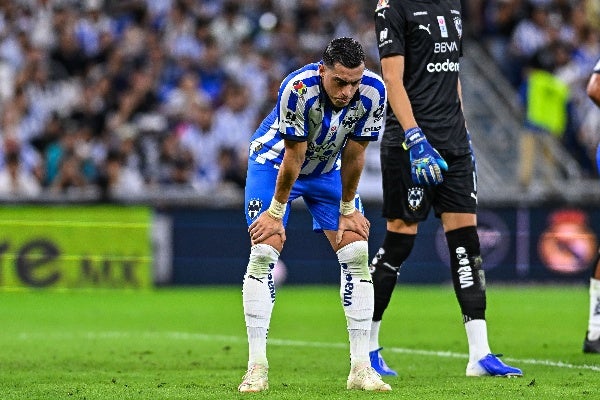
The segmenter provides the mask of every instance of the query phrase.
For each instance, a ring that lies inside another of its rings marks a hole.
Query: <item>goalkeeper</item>
[[[469,359],[466,369],[466,376],[522,376],[522,370],[504,364],[489,348],[485,315],[486,307],[486,290],[477,227],[477,191],[475,162],[462,110],[459,74],[459,59],[462,54],[462,35],[461,4],[459,0],[445,2],[413,1],[393,2],[379,1],[375,14],[376,32],[382,72],[388,92],[388,106],[380,153],[383,185],[383,215],[387,220],[387,231],[381,247],[370,264],[375,294],[375,306],[371,330],[370,353],[371,364],[381,375],[397,375],[383,360],[379,340],[379,331],[384,311],[388,305],[402,265],[411,252],[420,222],[425,220],[432,208],[442,224],[447,241],[455,293],[460,307],[468,341]]]

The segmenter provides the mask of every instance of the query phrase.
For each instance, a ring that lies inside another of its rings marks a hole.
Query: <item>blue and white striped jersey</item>
[[[358,141],[376,141],[382,128],[384,112],[387,99],[384,82],[378,75],[369,70],[365,70],[357,93],[347,106],[338,110],[334,109],[322,86],[317,63],[312,63],[288,75],[280,86],[277,104],[272,111],[263,121],[252,137],[249,149],[249,158],[261,164],[270,163],[277,169],[283,160],[284,140],[307,141],[308,146],[305,160],[300,175],[317,175],[340,169],[341,151],[348,138]]]

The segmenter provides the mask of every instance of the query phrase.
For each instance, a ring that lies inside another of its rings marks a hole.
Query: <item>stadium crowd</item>
[[[284,74],[321,56],[321,51],[332,37],[353,36],[367,49],[367,67],[379,71],[373,16],[375,1],[307,0],[122,0],[14,0],[0,3],[0,197],[35,197],[51,194],[97,193],[105,198],[135,196],[169,187],[196,192],[210,192],[225,187],[240,189],[244,187],[248,139],[267,110],[275,105],[278,85]],[[585,83],[600,52],[599,28],[584,17],[584,0],[465,0],[465,34],[484,38],[483,42],[509,81],[517,88],[524,82],[524,72],[533,60],[543,59],[551,72],[568,83],[575,108],[569,108],[573,123],[563,137],[570,137],[584,155],[598,142],[599,115],[585,95]],[[540,57],[541,49],[550,49],[551,57]]]

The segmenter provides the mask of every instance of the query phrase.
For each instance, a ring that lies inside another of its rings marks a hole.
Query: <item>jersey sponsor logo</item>
[[[454,17],[453,19],[456,29],[458,33],[459,38],[462,38],[462,22],[460,17]]]
[[[384,42],[387,38],[388,34],[388,28],[384,28],[386,29],[381,30],[379,34],[379,40],[380,42]]]
[[[474,281],[473,274],[468,255],[464,247],[458,247],[455,252],[460,266],[457,271],[459,278],[459,282],[461,286],[461,289],[465,289],[474,285]]]
[[[458,51],[458,44],[454,41],[450,42],[436,42],[434,45],[434,53],[444,53]]]
[[[295,81],[293,84],[293,88],[296,93],[301,97],[307,92],[307,88],[302,81]]]
[[[376,6],[376,10],[374,11],[378,11],[382,9],[390,7],[389,6],[389,0],[378,0],[378,2]]]
[[[426,11],[418,11],[413,13],[413,16],[417,16],[428,15],[428,12]]]
[[[364,129],[364,132],[375,132],[380,131],[382,127],[380,126],[375,126],[371,127],[368,127]]]
[[[448,59],[445,59],[447,60],[441,63],[440,62],[436,63],[428,63],[426,67],[428,72],[432,73],[437,72],[458,72],[460,67],[458,62],[453,62]]]
[[[285,116],[284,121],[287,124],[293,124],[297,117],[295,113],[295,112],[292,111],[288,109]]]
[[[380,40],[379,47],[380,47],[384,46],[388,44],[392,43],[392,41],[391,39],[387,39],[388,35],[388,28],[384,28],[386,29],[381,30],[379,34],[379,42]]]
[[[430,26],[430,24],[427,24],[427,26],[425,26],[421,24],[418,27],[419,30],[424,30],[428,32],[429,34],[430,35],[431,35]]]
[[[258,216],[262,208],[262,201],[259,199],[251,199],[248,204],[247,209],[247,213],[250,219],[253,220]]]
[[[437,21],[440,29],[441,37],[446,38],[448,37],[448,32],[445,19],[443,16],[437,16]]]
[[[385,111],[385,109],[386,103],[382,104],[373,112],[373,121],[376,122],[377,122],[382,119]]]
[[[264,144],[263,143],[259,143],[257,144],[252,148],[252,152],[256,153],[260,152],[260,151],[264,146]]]
[[[453,14],[460,15],[460,11],[452,9],[449,11]]]
[[[408,203],[409,207],[412,211],[416,211],[417,210],[421,207],[423,198],[424,191],[423,188],[417,187],[413,187],[408,190]]]

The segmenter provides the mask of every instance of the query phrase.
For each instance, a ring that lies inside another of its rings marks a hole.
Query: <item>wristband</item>
[[[285,203],[281,203],[278,201],[273,197],[270,204],[269,208],[267,209],[267,213],[273,218],[278,220],[282,219],[286,211],[287,204]]]
[[[354,200],[346,202],[346,201],[341,200],[340,203],[340,214],[344,215],[345,216],[352,214],[356,210],[355,206],[355,202]]]

